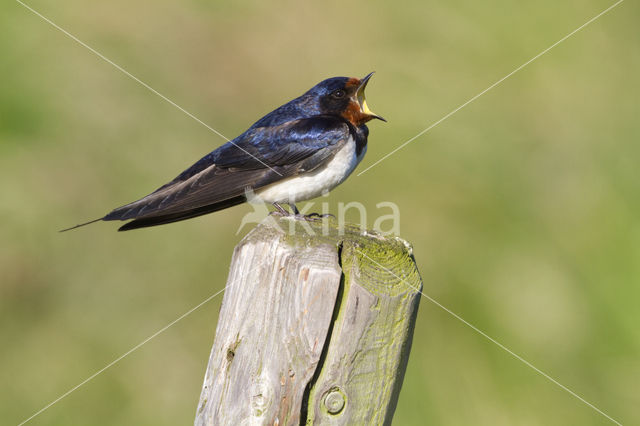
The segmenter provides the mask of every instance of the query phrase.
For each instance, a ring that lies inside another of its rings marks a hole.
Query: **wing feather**
[[[219,210],[245,201],[245,191],[258,189],[282,179],[310,171],[329,161],[348,139],[352,127],[338,117],[318,116],[312,118],[297,120],[275,127],[253,128],[237,138],[231,143],[227,143],[201,159],[170,182],[142,199],[118,208],[106,215],[102,220],[122,220],[137,219],[122,227],[122,230],[177,221]]]

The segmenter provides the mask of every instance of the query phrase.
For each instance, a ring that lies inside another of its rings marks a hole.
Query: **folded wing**
[[[142,199],[118,208],[106,215],[102,220],[133,220],[119,229],[126,230],[178,221],[217,211],[246,201],[245,192],[261,188],[285,178],[309,172],[330,160],[348,139],[352,130],[349,124],[337,117],[317,116],[293,121],[274,127],[252,128],[234,140],[220,147],[200,160],[173,180]]]

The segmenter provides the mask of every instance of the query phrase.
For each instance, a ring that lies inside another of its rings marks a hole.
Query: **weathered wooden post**
[[[313,223],[270,217],[244,237],[235,250],[196,416],[195,425],[297,425],[301,424],[364,425],[390,424],[397,402],[409,355],[422,284],[408,244],[399,238],[382,236],[351,226],[341,230],[334,219]]]

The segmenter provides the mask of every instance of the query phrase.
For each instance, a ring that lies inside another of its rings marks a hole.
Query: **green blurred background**
[[[640,7],[629,0],[362,176],[353,176],[324,202],[362,201],[374,218],[377,202],[391,201],[400,205],[402,236],[413,244],[425,292],[624,424],[640,424],[640,146],[639,141]],[[248,205],[182,223],[119,234],[114,223],[101,223],[61,235],[56,230],[93,218],[151,191],[224,141],[58,31],[14,1],[0,4],[0,339],[0,423],[15,425],[224,286],[232,248],[243,236],[234,234]],[[613,3],[602,0],[518,2],[504,0],[431,2],[326,2],[92,1],[49,2],[34,0],[28,4],[227,136],[235,137],[259,117],[325,78],[337,75],[358,76],[377,70],[368,90],[369,105],[390,122],[371,122],[368,152],[360,171]],[[395,419],[397,425],[607,425],[605,418],[428,301],[422,300],[409,364]],[[221,300],[219,296],[30,422],[34,425],[171,425],[192,423]]]

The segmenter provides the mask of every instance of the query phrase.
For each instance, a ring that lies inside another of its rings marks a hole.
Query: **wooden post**
[[[311,223],[270,216],[243,239],[235,249],[195,421],[195,425],[313,425],[390,424],[397,402],[409,355],[422,284],[408,244],[397,237],[386,237],[351,226],[341,230],[334,219]]]

